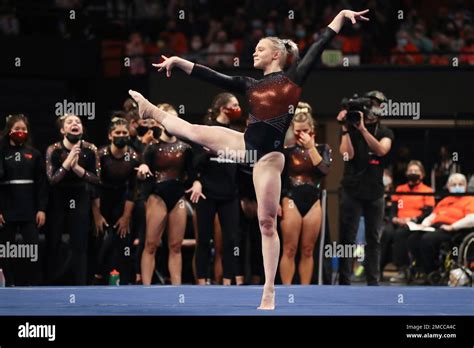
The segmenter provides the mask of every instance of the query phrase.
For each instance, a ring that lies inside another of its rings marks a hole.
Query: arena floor
[[[0,289],[0,315],[17,316],[134,315],[163,315],[167,316],[178,315],[204,316],[211,315],[294,315],[329,316],[361,315],[365,316],[432,315],[472,315],[474,311],[474,289],[469,288],[382,286],[378,287],[356,286],[277,286],[276,311],[257,311],[262,287],[251,286],[233,287],[213,286],[122,286],[118,287],[106,286],[98,287],[87,286],[85,287],[21,287]]]

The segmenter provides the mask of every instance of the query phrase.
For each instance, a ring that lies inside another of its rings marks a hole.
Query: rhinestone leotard
[[[257,159],[270,152],[275,151],[283,152],[285,134],[289,126],[301,94],[301,88],[312,67],[328,43],[336,34],[333,30],[327,27],[318,38],[310,47],[302,59],[294,61],[287,71],[281,71],[268,74],[259,80],[248,77],[238,76],[228,76],[198,64],[194,65],[191,75],[219,86],[229,91],[243,94],[247,97],[250,109],[250,121],[244,135],[246,150],[253,150],[257,152]]]

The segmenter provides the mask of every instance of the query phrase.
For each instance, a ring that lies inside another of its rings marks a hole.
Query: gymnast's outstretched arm
[[[166,70],[166,76],[170,78],[172,69],[176,67],[182,70],[187,74],[198,78],[218,86],[229,91],[239,93],[245,93],[247,85],[251,78],[239,76],[229,76],[218,72],[208,67],[188,61],[188,60],[175,56],[169,58],[162,55],[163,62],[156,64],[151,64],[158,69],[159,72]]]
[[[370,10],[365,10],[360,12],[356,12],[348,10],[342,10],[324,30],[315,42],[311,44],[311,45],[302,59],[293,63],[288,70],[288,76],[296,83],[301,86],[302,86],[306,78],[309,74],[313,66],[320,56],[330,41],[338,34],[347,18],[351,20],[352,24],[356,24],[357,20],[368,21],[369,19],[363,16]]]

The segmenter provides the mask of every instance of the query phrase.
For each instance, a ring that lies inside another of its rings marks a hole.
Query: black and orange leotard
[[[185,193],[185,187],[194,181],[194,173],[192,166],[192,150],[190,145],[178,139],[173,142],[168,142],[162,141],[150,144],[145,148],[143,156],[144,162],[153,174],[153,178],[145,182],[144,194],[147,196],[151,194],[155,194],[164,200],[169,213]]]
[[[212,83],[230,91],[247,95],[250,110],[250,121],[244,135],[246,151],[257,151],[257,159],[270,152],[275,151],[283,152],[285,134],[289,126],[301,94],[302,86],[312,67],[329,41],[337,34],[328,26],[310,47],[304,57],[300,60],[295,60],[287,71],[276,72],[265,75],[262,79],[258,80],[248,77],[224,75],[199,64],[194,65],[191,75]]]
[[[328,174],[332,160],[330,147],[326,144],[317,144],[316,149],[322,158],[322,160],[318,165],[314,165],[309,154],[309,150],[304,148],[297,144],[284,148],[285,160],[285,167],[282,174],[282,197],[287,197],[293,200],[301,216],[305,216],[314,204],[320,197],[320,187],[322,179]]]

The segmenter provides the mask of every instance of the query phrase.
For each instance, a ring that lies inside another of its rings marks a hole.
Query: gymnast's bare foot
[[[141,93],[131,90],[129,90],[129,95],[137,102],[138,106],[138,110],[140,118],[148,118],[153,116],[153,111],[156,107],[145,98]]]
[[[273,286],[272,287],[268,287],[264,286],[261,302],[261,305],[256,309],[261,310],[274,310],[275,308],[275,290]]]

